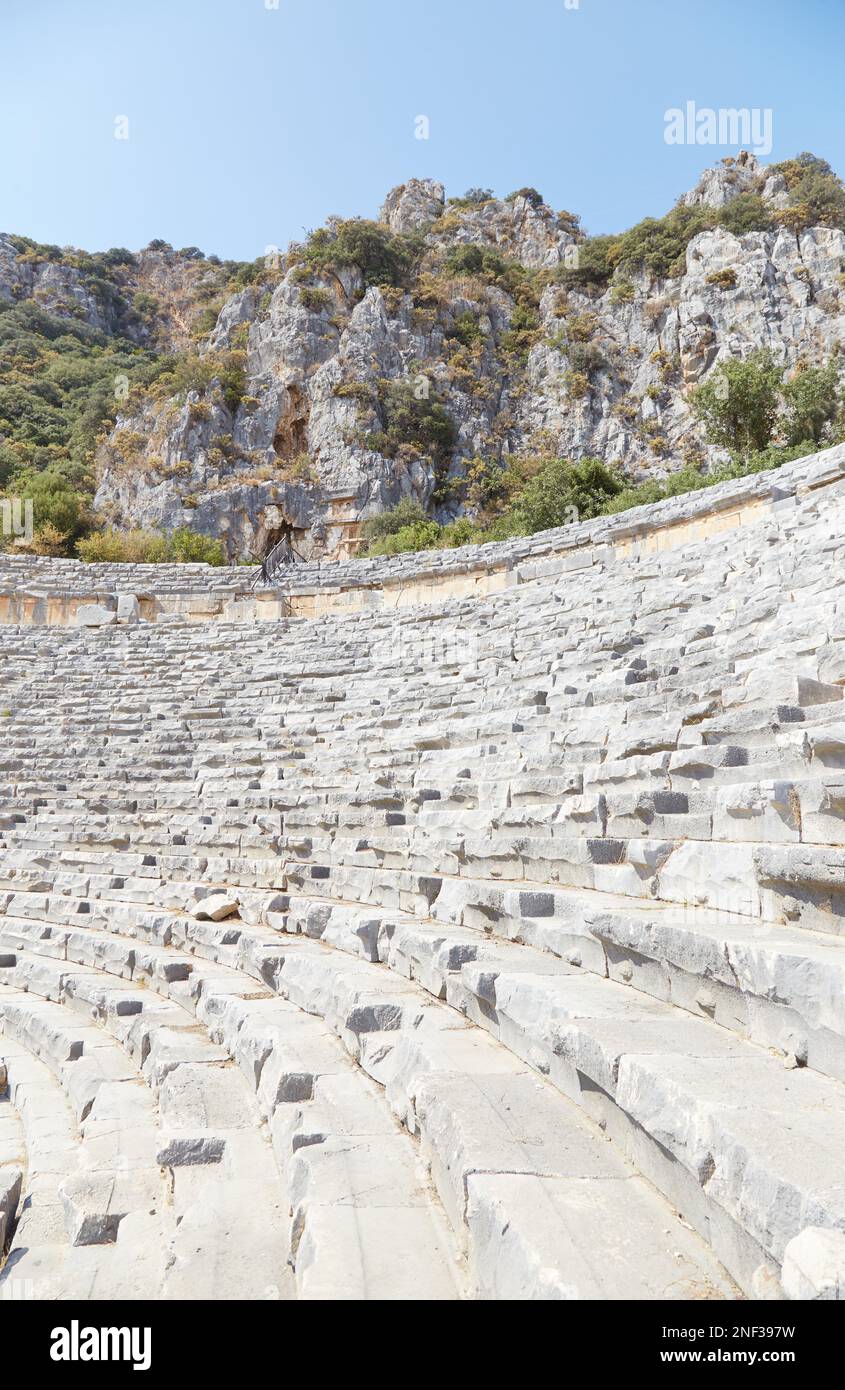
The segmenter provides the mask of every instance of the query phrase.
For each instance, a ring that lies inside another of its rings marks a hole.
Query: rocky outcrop
[[[443,214],[445,203],[445,190],[443,185],[432,180],[411,179],[408,183],[397,187],[389,193],[380,213],[381,221],[388,225],[394,234],[405,234],[426,228]]]
[[[0,233],[0,303],[32,302],[51,315],[83,323],[96,332],[167,352],[183,351],[192,341],[194,329],[205,307],[226,291],[230,272],[217,260],[209,260],[192,248],[179,252],[163,243],[155,243],[135,255],[119,250],[95,258],[69,247],[42,246]]]
[[[821,227],[796,236],[786,231],[734,235],[718,227],[694,237],[687,250],[685,275],[656,285],[644,276],[630,283],[630,298],[615,301],[613,289],[597,300],[570,294],[560,313],[560,293],[550,288],[541,304],[545,338],[532,349],[520,412],[521,438],[527,443],[533,430],[550,431],[560,452],[577,456],[596,455],[620,463],[640,477],[682,458],[686,450],[717,460],[718,452],[709,448],[690,408],[688,393],[722,359],[741,356],[758,347],[767,347],[791,369],[801,361],[827,362],[845,332],[845,301],[839,271],[845,251],[845,232]],[[590,314],[590,339],[605,359],[584,395],[574,399],[565,374],[572,359],[572,323]]]
[[[52,261],[29,260],[22,256],[11,237],[0,234],[0,301],[11,303],[29,299],[46,311],[59,316],[81,320],[93,328],[105,333],[117,331],[119,317],[114,305],[109,305],[97,296],[74,267]]]
[[[556,213],[530,188],[504,201],[479,194],[446,203],[442,184],[414,178],[387,195],[380,222],[416,266],[404,278],[367,274],[352,263],[303,263],[302,248],[293,247],[270,280],[260,279],[228,296],[199,352],[209,365],[242,354],[242,388],[234,393],[206,383],[169,401],[154,393],[121,415],[97,459],[96,511],[103,520],[125,527],[189,527],[224,539],[231,558],[258,556],[284,535],[302,559],[354,554],[363,521],[406,498],[415,499],[441,522],[473,506],[465,484],[469,463],[480,458],[491,472],[518,455],[597,456],[622,467],[635,482],[691,463],[719,463],[724,457],[708,444],[691,408],[690,393],[724,359],[768,346],[787,366],[827,363],[845,340],[845,233],[833,227],[735,233],[716,225],[691,238],[680,272],[661,278],[639,268],[591,286],[568,272],[579,267],[585,237],[572,214]],[[173,346],[184,345],[220,274],[209,261],[153,247],[120,273],[162,305],[160,334]],[[73,268],[30,262],[0,239],[0,295],[34,297],[103,328],[103,310]],[[747,153],[707,171],[682,204],[716,212],[743,194],[756,193],[775,213],[789,200],[786,178]],[[399,384],[410,399],[435,401],[453,422],[447,455],[389,422],[389,388]]]

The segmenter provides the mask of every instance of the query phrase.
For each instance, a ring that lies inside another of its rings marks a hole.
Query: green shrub
[[[169,533],[140,530],[120,531],[110,527],[77,542],[76,551],[79,558],[90,563],[124,563],[145,564],[168,563],[204,563],[214,566],[225,565],[225,555],[221,541],[198,534],[184,527]]]
[[[458,244],[450,249],[446,257],[445,270],[450,276],[472,276],[495,282],[505,279],[507,274],[507,265],[500,253],[492,248],[475,244]]]
[[[841,406],[838,366],[835,361],[824,368],[801,367],[788,382],[783,382],[784,370],[766,350],[759,350],[744,360],[732,359],[721,364],[693,394],[693,406],[705,426],[710,442],[726,449],[741,460],[768,448],[777,433],[789,447],[801,446],[809,441],[818,446],[826,430],[839,417]]]
[[[364,523],[362,530],[363,537],[369,541],[379,541],[396,534],[404,528],[415,526],[428,520],[421,504],[416,499],[404,498],[394,507],[374,516]]]
[[[539,319],[537,314],[529,305],[517,304],[512,315],[508,329],[501,339],[501,347],[506,353],[525,358],[540,336]]]
[[[617,236],[603,235],[587,239],[578,246],[578,266],[564,268],[559,273],[559,277],[563,283],[574,288],[589,290],[603,289],[611,279],[619,262],[620,244],[621,238]]]
[[[632,282],[626,280],[622,280],[611,286],[610,293],[610,302],[614,304],[629,302],[634,299],[636,291]]]
[[[384,227],[374,222],[357,218],[338,222],[327,228],[318,229],[310,234],[302,250],[301,269],[315,273],[336,271],[342,268],[355,266],[359,268],[367,286],[386,285],[400,287],[406,284],[422,248],[421,238],[412,236],[394,236]]]
[[[606,358],[596,343],[575,341],[568,350],[568,354],[571,372],[588,378],[607,366]]]
[[[760,195],[748,192],[739,195],[718,212],[718,223],[734,235],[739,236],[753,232],[765,232],[773,229],[775,222],[770,206],[764,201]]]
[[[206,354],[202,356],[195,352],[186,353],[174,359],[156,383],[156,391],[159,397],[171,396],[184,397],[190,393],[206,395],[217,382],[229,411],[235,413],[246,392],[246,353],[240,349]]]
[[[168,536],[170,552],[174,560],[179,563],[203,563],[213,566],[222,566],[225,562],[225,554],[221,541],[195,532],[185,527],[174,529]]]
[[[49,469],[39,473],[30,471],[17,474],[13,486],[7,487],[7,495],[31,500],[33,504],[33,524],[36,531],[49,526],[69,540],[76,538],[83,521],[83,509],[82,498],[58,470]]]
[[[792,461],[813,454],[817,449],[817,444],[811,440],[806,440],[794,445],[770,445],[764,450],[750,453],[745,460],[735,462],[725,476],[743,476],[770,470]]]
[[[366,557],[393,556],[402,553],[437,548],[442,539],[443,529],[435,520],[424,520],[403,527],[381,539],[373,541],[365,551]]]
[[[354,399],[366,404],[372,404],[375,395],[374,387],[365,382],[359,381],[340,382],[333,390],[333,395],[338,398],[345,399]]]
[[[450,206],[459,209],[466,209],[481,205],[495,199],[494,191],[488,188],[470,187],[462,197],[453,197],[448,200]]]
[[[709,274],[706,278],[707,283],[723,290],[727,290],[735,288],[737,284],[737,275],[735,269],[729,267]]]
[[[333,305],[333,297],[329,291],[320,287],[305,287],[300,289],[300,302],[304,308],[312,312],[318,312]]]
[[[592,388],[589,377],[585,373],[574,370],[569,370],[563,374],[563,383],[571,399],[583,399],[589,395]]]
[[[444,526],[426,518],[417,504],[406,504],[367,523],[373,538],[364,555],[377,556],[504,540],[598,516],[621,513],[634,508],[777,467],[813,452],[817,446],[810,440],[794,446],[770,446],[708,473],[702,465],[691,464],[663,479],[654,479],[638,485],[628,484],[621,475],[594,458],[574,463],[561,459],[544,459],[538,471],[525,483],[511,506],[482,526],[465,517]]]
[[[588,458],[577,462],[556,458],[545,460],[538,473],[526,485],[514,505],[514,517],[521,533],[529,534],[567,524],[576,513],[579,520],[587,520],[601,514],[608,502],[622,490],[623,482],[616,472],[597,459]]]
[[[451,327],[447,329],[446,336],[448,340],[456,340],[466,347],[472,347],[483,341],[485,336],[476,317],[469,309],[455,316]]]
[[[782,393],[784,405],[784,432],[788,446],[797,446],[808,440],[817,446],[821,441],[826,426],[835,420],[839,412],[841,403],[837,363],[833,362],[824,368],[805,368],[799,371],[783,386]]]
[[[815,226],[828,226],[845,230],[845,187],[827,162],[809,153],[802,153],[793,159],[771,167],[770,172],[782,174],[786,180],[789,192],[789,216],[780,215],[779,219],[796,232]]]
[[[541,194],[533,187],[524,187],[507,195],[506,202],[514,202],[518,199],[525,199],[535,209],[542,207],[544,204],[544,200]]]
[[[686,266],[686,249],[692,239],[713,224],[713,216],[710,210],[696,206],[678,205],[661,219],[647,218],[622,235],[619,245],[619,264],[632,269],[646,269],[655,278],[673,278],[684,273]]]
[[[675,472],[660,480],[653,480],[634,486],[625,486],[604,508],[605,514],[617,514],[638,506],[650,504],[686,493],[706,489],[719,483],[780,467],[784,464],[812,453],[816,446],[810,442],[793,447],[771,446],[764,450],[749,454],[745,460],[738,459],[723,467],[708,471],[704,467],[689,466]]]
[[[163,370],[164,358],[119,338],[110,338],[83,323],[47,313],[31,300],[17,304],[0,304],[0,437],[3,453],[0,463],[0,484],[10,481],[18,470],[51,468],[81,482],[90,468],[99,434],[124,406],[115,384],[125,379],[129,386],[148,386]]]
[[[773,436],[780,405],[780,395],[783,372],[768,350],[758,350],[745,359],[731,359],[721,364],[692,395],[693,407],[705,426],[710,442],[742,456],[767,447]]]
[[[121,531],[109,528],[77,541],[76,551],[78,558],[89,563],[158,563],[167,559],[167,543],[163,534],[141,530]]]
[[[377,405],[383,428],[367,437],[365,445],[389,457],[395,457],[403,445],[412,448],[417,454],[428,457],[435,468],[439,470],[447,463],[455,438],[455,427],[445,407],[432,395],[427,398],[418,399],[412,384],[405,380],[392,381],[381,379],[377,387]]]

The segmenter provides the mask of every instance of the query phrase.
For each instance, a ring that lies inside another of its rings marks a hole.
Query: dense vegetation
[[[366,524],[367,555],[393,555],[407,551],[444,548],[530,534],[607,514],[612,514],[778,466],[845,438],[845,420],[836,362],[822,368],[804,367],[786,381],[784,369],[762,350],[743,360],[733,359],[723,363],[697,391],[692,401],[712,443],[729,451],[731,462],[713,471],[690,465],[663,478],[633,485],[619,470],[592,458],[574,461],[551,457],[510,462],[498,491],[487,490],[487,505],[481,505],[477,521],[464,518],[444,526],[426,517],[418,504],[406,502]]]
[[[125,391],[133,385],[149,385],[163,369],[165,357],[118,337],[111,337],[79,321],[55,317],[31,301],[10,305],[0,304],[0,487],[5,493],[33,500],[36,529],[49,523],[73,541],[86,523],[86,505],[93,489],[92,465],[95,446],[101,431],[114,420]]]
[[[183,527],[165,535],[157,532],[140,530],[122,532],[110,528],[96,533],[78,542],[77,551],[80,558],[88,562],[144,563],[204,563],[220,567],[226,562],[222,542],[199,534]]]
[[[36,536],[33,548],[44,553],[68,553],[95,525],[89,506],[95,489],[94,458],[96,448],[117,417],[154,390],[159,397],[207,390],[213,378],[230,408],[236,408],[244,392],[243,355],[234,353],[200,356],[191,346],[175,352],[161,334],[165,304],[137,286],[137,258],[122,248],[94,254],[37,243],[25,237],[10,237],[20,268],[54,266],[59,273],[73,272],[73,286],[94,299],[103,327],[93,327],[82,303],[69,296],[56,311],[31,298],[0,302],[0,496],[32,500]],[[210,330],[226,297],[241,286],[279,277],[263,258],[253,263],[223,262],[190,247],[176,253],[166,242],[153,242],[148,249],[173,266],[177,275],[187,264],[188,312],[195,334]],[[14,537],[0,537],[0,546],[13,544]]]
[[[305,284],[312,275],[336,274],[343,269],[358,268],[366,286],[384,286],[401,287],[408,284],[423,248],[422,237],[394,236],[386,228],[372,221],[357,218],[347,220],[331,219],[329,225],[311,233],[303,246],[294,251],[294,259],[298,260],[294,278]]]

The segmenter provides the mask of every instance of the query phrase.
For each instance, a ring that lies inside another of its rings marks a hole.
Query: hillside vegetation
[[[845,187],[827,163],[809,154],[764,168],[748,156],[725,160],[670,211],[617,235],[589,237],[573,213],[549,209],[537,189],[522,188],[501,201],[485,188],[445,201],[439,185],[415,181],[392,192],[378,221],[334,218],[282,255],[239,264],[156,241],[136,255],[120,248],[95,254],[0,236],[0,495],[33,501],[36,551],[98,558],[257,559],[279,533],[279,515],[306,559],[331,543],[331,497],[347,489],[369,555],[525,533],[620,509],[765,466],[843,437],[841,348],[845,332]],[[796,320],[779,309],[802,299],[798,333],[771,344],[770,324]]]

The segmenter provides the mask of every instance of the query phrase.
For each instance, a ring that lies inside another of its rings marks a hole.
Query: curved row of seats
[[[552,557],[504,594],[427,609],[265,624],[166,624],[88,632],[48,628],[0,632],[0,1028],[64,1088],[83,1175],[90,1117],[74,1107],[98,1049],[127,1071],[100,1081],[146,1097],[149,1175],[112,1224],[83,1180],[78,1203],[62,1193],[65,1240],[78,1252],[76,1221],[100,1221],[105,1259],[129,1249],[148,1202],[161,1226],[160,1297],[178,1297],[212,1226],[218,1297],[242,1271],[277,1297],[567,1297],[841,1297],[845,1292],[845,939],[844,485],[804,491],[734,532],[644,556],[606,555],[578,570]],[[2,1277],[27,1268],[19,1217]],[[27,1126],[9,1087],[11,1151]],[[43,1041],[56,1036],[80,1054],[72,1063]]]

